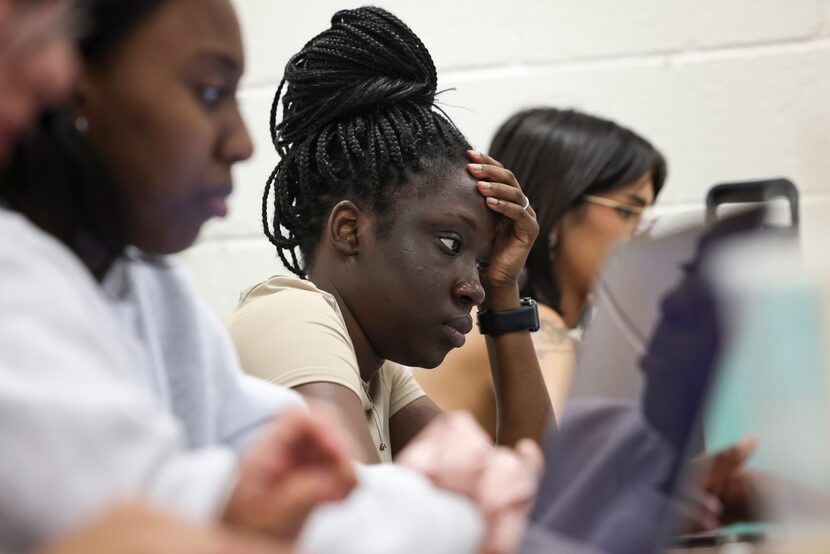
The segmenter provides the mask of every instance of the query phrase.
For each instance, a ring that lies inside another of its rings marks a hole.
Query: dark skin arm
[[[487,268],[481,273],[487,298],[482,309],[502,310],[520,307],[518,280],[520,272],[539,230],[533,207],[524,208],[526,199],[514,175],[495,160],[481,153],[470,152],[470,158],[474,163],[468,165],[468,170],[478,181],[477,185],[489,208],[502,216],[497,224],[496,236]],[[542,445],[549,423],[555,417],[529,331],[518,331],[494,337],[487,337],[487,345],[497,404],[497,443],[510,446],[523,438],[530,438]]]
[[[380,461],[366,421],[366,415],[359,397],[351,390],[341,385],[327,382],[316,382],[297,386],[293,388],[306,399],[321,400],[331,405],[338,415],[343,425],[357,444],[361,456],[355,460],[366,463],[379,463]],[[395,429],[391,427],[390,432]]]
[[[497,416],[497,443],[511,447],[522,438],[531,438],[542,445],[549,424],[554,418],[551,404],[529,332],[523,331],[486,338],[488,354],[495,391]],[[505,291],[500,295],[487,296],[493,299],[484,308],[499,310],[519,307],[519,294],[517,286],[514,291]]]
[[[398,411],[390,420],[390,435],[393,453],[397,454],[419,433],[434,419],[444,412],[427,396],[422,396]]]
[[[359,398],[350,389],[337,384],[325,382],[316,382],[293,387],[305,398],[312,400],[321,400],[331,405],[350,435],[355,439],[361,455],[356,461],[373,464],[381,462],[366,423],[366,416]],[[397,454],[424,428],[435,418],[443,413],[430,398],[424,396],[417,399],[398,411],[390,420],[389,426],[392,453]]]

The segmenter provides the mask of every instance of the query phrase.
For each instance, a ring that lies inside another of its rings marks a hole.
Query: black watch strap
[[[488,310],[480,311],[477,318],[479,329],[482,335],[496,336],[517,331],[526,331],[534,332],[538,330],[540,326],[536,300],[529,298],[521,298],[519,307],[505,310]]]

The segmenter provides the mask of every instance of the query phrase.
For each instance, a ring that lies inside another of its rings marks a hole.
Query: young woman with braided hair
[[[305,396],[333,401],[370,461],[388,461],[441,411],[426,397],[404,366],[435,368],[451,349],[460,347],[473,324],[470,312],[475,305],[491,314],[489,347],[499,406],[498,443],[511,445],[525,436],[540,441],[552,413],[530,337],[536,307],[519,301],[518,276],[539,229],[535,215],[513,174],[488,156],[471,151],[466,138],[435,105],[437,77],[432,58],[420,39],[402,22],[383,9],[369,7],[335,13],[327,30],[314,37],[288,62],[271,110],[271,133],[280,160],[267,182],[261,211],[265,232],[286,267],[301,279],[277,275],[246,290],[227,321],[245,371],[295,389]],[[504,318],[511,309],[516,321]]]

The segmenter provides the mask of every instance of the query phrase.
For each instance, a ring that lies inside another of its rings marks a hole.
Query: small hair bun
[[[297,138],[299,133],[312,133],[335,121],[354,116],[364,116],[391,106],[410,103],[429,108],[433,105],[437,90],[437,75],[433,61],[425,46],[409,27],[389,12],[377,7],[363,7],[355,9],[337,11],[331,19],[331,27],[314,37],[287,64],[283,80],[287,86],[283,100],[284,112],[280,131],[283,139]]]

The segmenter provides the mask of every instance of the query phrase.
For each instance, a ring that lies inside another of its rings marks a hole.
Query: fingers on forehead
[[[490,179],[492,181],[498,182],[516,188],[521,188],[514,175],[512,172],[502,167],[491,165],[482,165],[482,172],[486,174]]]
[[[488,164],[493,165],[497,167],[501,168],[505,167],[499,161],[486,154],[482,153],[481,152],[481,157],[484,162]]]

